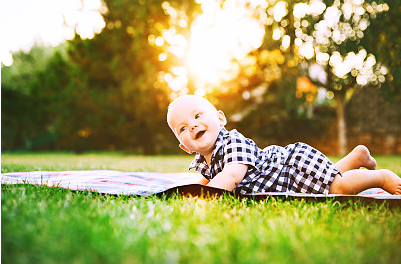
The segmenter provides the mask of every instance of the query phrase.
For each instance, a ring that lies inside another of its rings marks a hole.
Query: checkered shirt
[[[212,153],[210,166],[208,166],[204,157],[198,153],[190,165],[189,169],[195,168],[195,170],[201,173],[206,179],[211,180],[220,172],[221,172],[226,164],[240,163],[248,165],[248,169],[242,181],[234,190],[244,194],[257,194],[269,192],[283,192],[314,193],[328,193],[330,186],[336,175],[340,173],[334,166],[327,157],[317,150],[306,144],[300,142],[283,147],[272,145],[262,150],[258,148],[254,141],[245,137],[235,130],[228,131],[223,127],[218,136]]]

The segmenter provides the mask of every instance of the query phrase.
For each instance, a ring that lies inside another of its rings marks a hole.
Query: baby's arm
[[[236,187],[243,179],[247,171],[248,167],[248,165],[242,164],[227,164],[222,171],[215,176],[207,185],[208,186],[214,187],[231,191],[236,188]]]

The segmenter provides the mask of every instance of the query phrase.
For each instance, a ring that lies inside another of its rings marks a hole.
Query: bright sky
[[[191,35],[188,58],[189,68],[199,78],[207,81],[211,83],[216,82],[222,77],[223,72],[219,72],[219,70],[225,71],[230,70],[233,65],[230,61],[234,59],[240,60],[244,59],[249,52],[257,48],[261,45],[265,33],[264,26],[267,14],[263,13],[264,17],[255,18],[257,9],[263,7],[263,11],[267,6],[267,3],[263,1],[254,1],[254,6],[250,8],[245,8],[242,0],[233,0],[225,2],[222,7],[214,1],[208,0],[202,0],[202,6],[203,14],[195,19],[191,29]]]
[[[74,35],[74,28],[84,38],[92,38],[95,33],[99,33],[105,24],[100,13],[107,11],[102,6],[100,0],[83,0],[83,6],[81,0],[1,0],[1,60],[4,65],[12,65],[12,59],[11,52],[15,52],[21,50],[28,51],[35,42],[47,45],[55,46],[61,43],[67,39],[71,39]]]
[[[163,31],[160,40],[164,38],[167,43],[173,46],[169,51],[184,61],[182,65],[173,67],[170,73],[166,73],[163,78],[173,90],[178,94],[184,94],[188,92],[187,88],[189,77],[198,88],[195,93],[203,96],[207,91],[203,88],[209,85],[217,85],[223,80],[228,80],[236,76],[239,70],[237,63],[233,63],[232,60],[242,61],[246,61],[249,52],[259,47],[262,43],[265,32],[264,27],[266,22],[267,16],[265,11],[268,5],[265,0],[253,0],[250,5],[248,0],[234,0],[226,1],[221,5],[219,1],[211,0],[196,0],[201,6],[202,14],[195,18],[191,26],[191,34],[189,39],[185,39],[173,30],[167,30]],[[162,7],[173,17],[176,12],[167,4]],[[162,54],[159,60],[166,60],[166,55]],[[154,44],[157,45],[157,38]],[[161,46],[164,43],[160,41]]]

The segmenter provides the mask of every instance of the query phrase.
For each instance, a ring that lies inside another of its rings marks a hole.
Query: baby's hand
[[[196,183],[203,185],[207,185],[209,182],[209,180],[205,179],[207,178],[201,177],[203,178]]]
[[[207,186],[214,187],[227,190],[230,191],[234,190],[236,187],[243,179],[244,178],[248,168],[248,165],[242,164],[227,164],[229,165],[225,165],[224,169],[219,173],[211,180]]]

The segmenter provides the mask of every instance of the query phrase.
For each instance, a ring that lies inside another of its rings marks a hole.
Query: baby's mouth
[[[200,131],[196,134],[195,139],[201,138],[199,137],[202,137],[205,132],[206,131]]]

